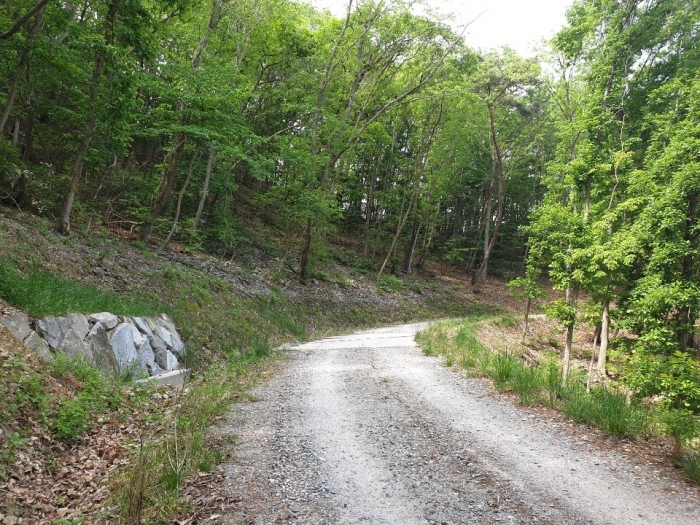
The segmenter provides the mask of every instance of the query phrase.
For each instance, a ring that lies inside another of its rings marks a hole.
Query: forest
[[[463,33],[435,15],[416,15],[409,1],[349,1],[344,18],[290,0],[11,0],[0,7],[0,199],[3,204],[51,218],[62,235],[99,228],[119,231],[161,251],[171,244],[228,257],[251,242],[245,224],[252,213],[284,233],[284,256],[302,282],[313,276],[316,263],[324,257],[329,235],[343,233],[357,237],[365,266],[377,274],[409,274],[433,258],[457,266],[478,285],[490,276],[512,279],[511,288],[531,305],[549,285],[565,293],[546,309],[568,329],[563,363],[566,376],[574,326],[585,321],[594,326],[599,347],[593,372],[603,377],[610,354],[625,363],[624,382],[642,397],[660,396],[669,407],[700,413],[700,391],[698,319],[700,303],[700,5],[696,0],[575,0],[567,14],[567,25],[552,39],[548,52],[526,59],[507,49],[485,53],[466,47]]]

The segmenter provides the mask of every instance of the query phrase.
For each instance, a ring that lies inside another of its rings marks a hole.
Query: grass
[[[560,409],[569,417],[577,421],[598,426],[603,431],[616,437],[640,439],[648,435],[651,429],[649,412],[643,404],[628,403],[625,395],[605,388],[596,388],[590,393],[586,392],[582,379],[572,374],[566,385],[562,385],[561,370],[558,361],[554,360],[539,364],[524,363],[515,353],[502,351],[495,353],[480,343],[474,333],[476,323],[484,317],[462,321],[450,321],[436,324],[421,332],[418,339],[426,355],[444,355],[447,362],[457,362],[473,375],[492,378],[497,389],[514,392],[522,405],[547,404]],[[682,427],[678,432],[688,432],[687,428],[676,422],[676,428]],[[507,318],[504,325],[508,326]]]
[[[700,453],[694,451],[690,451],[676,458],[676,464],[683,469],[688,478],[700,484]]]
[[[62,315],[70,313],[93,313],[107,311],[120,315],[155,316],[159,311],[158,307],[148,302],[124,298],[96,287],[73,282],[43,271],[21,272],[8,260],[0,260],[0,296],[11,305],[21,309],[33,317],[42,317],[52,315]]]
[[[625,394],[613,391],[604,387],[598,387],[587,393],[582,383],[573,382],[564,389],[561,407],[563,412],[573,420],[597,426],[607,434],[622,438],[642,439],[648,435],[650,430],[649,419],[649,411],[641,404],[628,403]]]
[[[200,472],[210,472],[223,458],[221,451],[207,438],[209,426],[216,417],[230,410],[230,405],[238,399],[246,399],[241,394],[255,384],[259,377],[269,366],[271,356],[258,357],[250,355],[247,359],[222,364],[211,368],[185,390],[181,390],[177,402],[178,410],[163,424],[164,432],[157,441],[142,443],[127,469],[122,470],[113,483],[112,502],[119,510],[120,523],[130,524],[170,522],[186,508],[186,503],[180,498],[182,486],[186,480]]]

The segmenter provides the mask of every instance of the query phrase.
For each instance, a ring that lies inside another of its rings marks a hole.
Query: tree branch
[[[40,10],[47,4],[49,0],[40,0],[40,2],[36,5],[27,13],[23,16],[17,20],[15,22],[12,28],[0,34],[0,39],[7,39],[11,37],[18,32],[25,23],[35,14]]]

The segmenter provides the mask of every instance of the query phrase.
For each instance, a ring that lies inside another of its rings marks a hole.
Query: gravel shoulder
[[[445,368],[438,359],[425,357],[412,341],[420,323],[325,339],[290,349],[278,375],[252,392],[256,400],[239,404],[217,431],[221,438],[235,435],[234,460],[224,464],[211,498],[221,503],[215,512],[199,514],[200,523],[408,524],[517,523],[670,524],[700,523],[700,490],[606,448],[597,448],[586,440],[586,428],[547,420],[494,395],[479,381]]]

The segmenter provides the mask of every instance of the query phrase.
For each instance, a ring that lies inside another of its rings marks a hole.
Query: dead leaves
[[[7,481],[0,483],[0,494],[4,493],[8,496],[0,496],[0,505],[8,509],[15,508],[14,514],[24,518],[27,523],[50,524],[59,519],[68,519],[93,515],[98,511],[104,511],[105,502],[109,492],[105,485],[106,478],[126,461],[125,455],[124,438],[120,433],[111,433],[104,427],[90,434],[79,444],[52,457],[33,458],[27,453],[19,455],[17,467]]]

